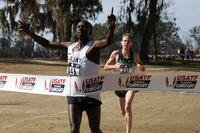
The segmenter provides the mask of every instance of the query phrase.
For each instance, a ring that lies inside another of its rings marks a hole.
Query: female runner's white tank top
[[[67,76],[87,76],[92,75],[99,74],[99,65],[91,61],[86,57],[86,53],[88,49],[88,48],[92,46],[94,42],[93,41],[89,41],[80,51],[74,51],[74,49],[78,44],[78,42],[74,43],[68,47],[68,61],[67,72]],[[90,97],[95,99],[100,100],[100,94],[92,94],[94,95],[89,95],[86,97]]]

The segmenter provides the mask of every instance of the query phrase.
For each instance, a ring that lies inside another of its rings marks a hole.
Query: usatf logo
[[[77,84],[78,83],[74,82],[75,88],[76,91],[79,92],[85,93],[94,92],[102,89],[102,85],[104,81],[105,77],[106,76],[99,76],[97,77],[93,77],[85,79],[82,83],[82,88],[80,89]]]
[[[180,75],[176,76],[172,78],[173,80],[172,84],[171,85],[168,77],[166,77],[165,82],[166,86],[169,88],[171,87],[175,89],[194,89],[196,85],[198,77],[198,75]]]
[[[118,81],[118,85],[121,87],[130,88],[148,88],[149,84],[150,84],[152,75],[133,75],[129,76],[126,80],[125,84],[122,83],[122,81],[121,76]]]
[[[45,80],[45,90],[48,90],[50,92],[62,93],[64,90],[66,79],[62,79],[57,78],[53,79],[49,80],[50,81]]]
[[[35,85],[36,77],[23,77],[19,79],[17,77],[16,79],[15,86],[20,89],[23,90],[32,90]]]
[[[7,76],[0,76],[0,88],[3,88],[7,81]]]

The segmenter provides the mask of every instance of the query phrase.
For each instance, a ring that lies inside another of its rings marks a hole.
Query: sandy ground
[[[164,92],[138,92],[135,97],[132,105],[133,113],[133,133],[200,133],[200,94]],[[64,97],[30,94],[0,91],[0,133],[69,133],[69,127],[66,98]],[[101,128],[104,133],[125,133],[124,119],[121,114],[118,106],[117,99],[113,92],[102,93],[102,100],[103,104],[102,107]],[[43,74],[54,75],[64,75],[65,68],[65,64],[59,63],[54,65],[46,64],[37,64],[10,62],[5,62],[7,63],[0,62],[0,72],[17,73]],[[84,112],[81,125],[81,133],[88,133],[90,132],[86,115]],[[147,71],[151,69],[159,71],[159,68],[147,68]],[[160,68],[165,70],[168,68]]]

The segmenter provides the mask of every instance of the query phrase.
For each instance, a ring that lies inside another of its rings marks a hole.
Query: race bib
[[[74,63],[69,63],[67,69],[67,75],[70,76],[80,76],[80,64]]]
[[[134,70],[134,68],[132,67],[128,67],[126,66],[122,69],[120,69],[120,73],[123,74],[131,74]]]

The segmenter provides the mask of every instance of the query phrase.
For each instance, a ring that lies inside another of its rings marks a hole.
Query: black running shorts
[[[69,104],[75,104],[81,106],[83,108],[84,108],[99,107],[102,103],[102,102],[93,98],[87,97],[73,97],[69,96],[67,97],[68,103]]]

